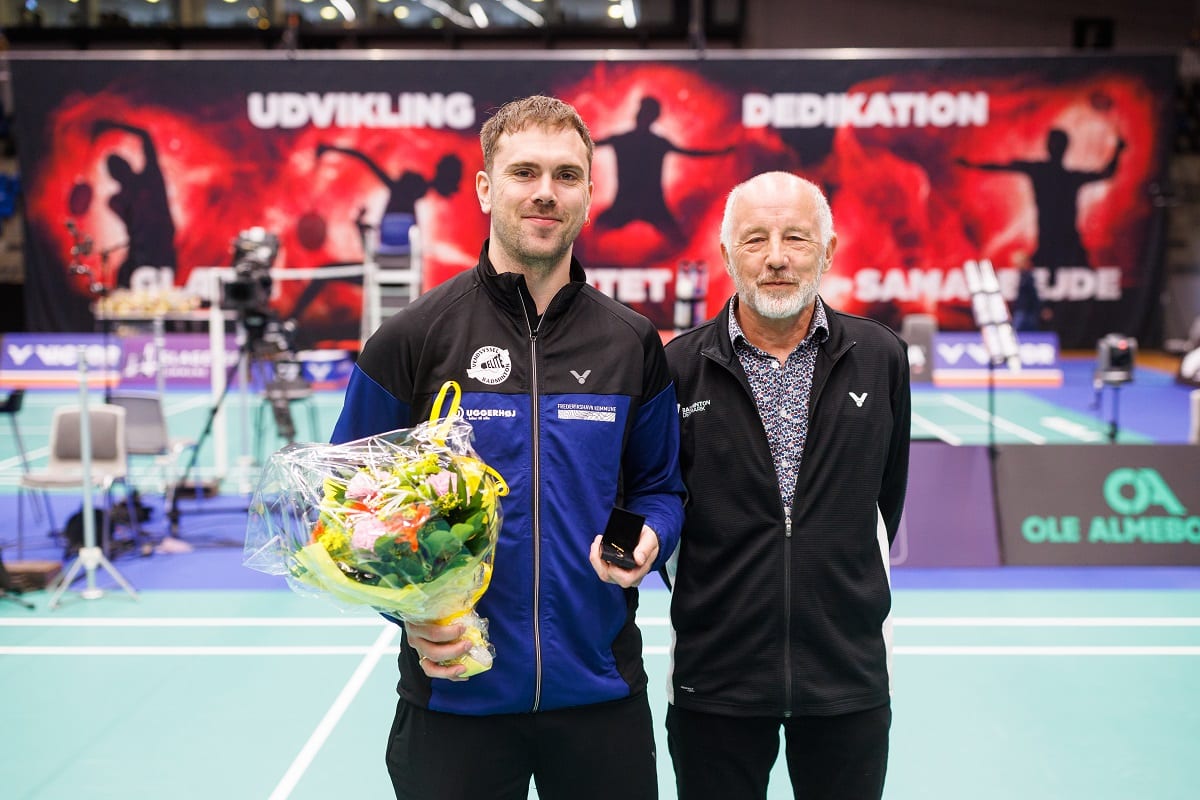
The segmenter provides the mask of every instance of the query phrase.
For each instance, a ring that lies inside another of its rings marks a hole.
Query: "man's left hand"
[[[616,584],[624,588],[630,588],[638,585],[649,571],[659,551],[658,535],[648,526],[643,526],[638,544],[633,553],[634,562],[638,565],[635,569],[623,569],[601,559],[600,554],[601,535],[597,535],[591,544],[589,560],[601,581]]]

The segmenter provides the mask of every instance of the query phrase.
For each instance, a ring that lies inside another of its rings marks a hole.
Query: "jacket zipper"
[[[533,631],[535,663],[535,679],[534,696],[531,711],[539,711],[543,669],[540,636],[540,430],[540,415],[538,389],[537,329],[532,326],[525,302],[525,297],[521,296],[530,343],[531,383],[530,387],[532,434],[532,488],[533,586]]]
[[[791,655],[792,649],[790,636],[791,626],[791,573],[792,523],[791,510],[785,503],[783,511],[785,524],[784,537],[784,566],[785,570],[784,581],[784,610],[785,614],[784,645],[784,683],[785,691],[784,718],[791,717],[792,713],[793,683],[793,675],[791,663]]]

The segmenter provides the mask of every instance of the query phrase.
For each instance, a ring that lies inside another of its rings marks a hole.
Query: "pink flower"
[[[379,491],[379,485],[373,476],[365,472],[357,472],[348,483],[345,493],[347,497],[355,499],[364,499],[374,495]]]
[[[434,489],[437,496],[440,496],[457,491],[457,474],[444,470],[433,475],[426,480],[429,486]]]
[[[353,524],[353,532],[351,538],[351,545],[355,548],[363,550],[372,550],[376,540],[387,532],[385,526],[374,516],[367,514],[355,514],[350,517]]]

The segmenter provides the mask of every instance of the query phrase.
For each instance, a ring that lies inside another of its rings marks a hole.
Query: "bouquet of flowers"
[[[460,393],[457,383],[448,382],[439,394],[429,422],[339,445],[293,444],[275,453],[268,461],[250,507],[244,565],[264,572],[284,575],[294,591],[326,597],[342,605],[367,606],[405,620],[426,623],[463,622],[474,646],[468,654],[451,663],[465,663],[468,677],[490,668],[494,652],[486,637],[486,623],[473,609],[489,585],[501,518],[499,498],[509,491],[502,477],[481,461],[470,446],[471,426],[457,413]],[[447,391],[454,391],[452,406],[445,418],[438,417]]]

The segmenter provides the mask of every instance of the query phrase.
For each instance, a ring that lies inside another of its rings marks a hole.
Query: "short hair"
[[[573,129],[578,133],[587,150],[587,166],[590,173],[594,149],[594,144],[588,127],[574,107],[554,97],[535,95],[504,104],[483,124],[480,135],[485,171],[490,172],[493,165],[498,140],[502,134],[514,134],[531,126],[538,126],[552,130]]]
[[[731,254],[733,250],[733,223],[732,214],[734,205],[746,190],[752,186],[761,182],[773,181],[794,184],[806,191],[809,195],[815,207],[820,243],[823,250],[833,237],[834,229],[832,212],[827,199],[819,186],[808,180],[788,172],[774,171],[759,174],[735,186],[730,192],[726,201],[720,232],[720,241]]]

